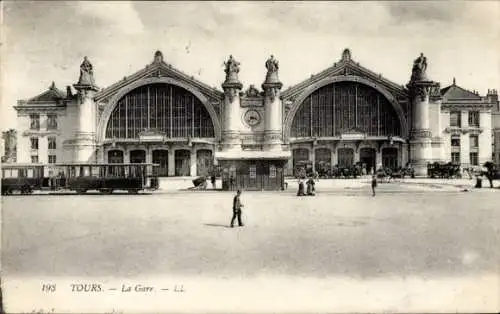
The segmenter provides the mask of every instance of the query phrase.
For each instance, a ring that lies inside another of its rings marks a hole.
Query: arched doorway
[[[175,153],[175,176],[190,176],[191,152],[188,150],[182,149],[180,150],[176,150]]]
[[[328,174],[327,173],[331,168],[331,150],[327,148],[319,148],[315,150],[315,169],[318,173],[320,176],[324,175]]]
[[[376,149],[372,148],[365,147],[360,149],[360,162],[366,165],[366,170],[369,174],[371,169],[375,170],[376,164]]]
[[[152,162],[159,165],[159,167],[154,168],[155,170],[156,175],[161,176],[168,176],[168,150],[158,149],[160,150],[153,150],[152,155]]]
[[[350,148],[339,148],[338,151],[338,166],[341,167],[349,167],[353,165],[354,161],[354,149]]]
[[[398,163],[398,149],[393,147],[382,148],[382,166],[385,168],[395,169],[399,166]]]
[[[201,149],[197,151],[197,175],[200,176],[210,176],[213,165],[213,158],[212,151],[207,149]]]
[[[124,156],[123,151],[119,150],[111,150],[109,151],[108,152],[108,163],[124,163]]]
[[[146,161],[146,151],[144,150],[133,150],[131,151],[130,152],[130,163],[145,163]]]
[[[295,148],[297,149],[293,149],[292,155],[293,161],[293,172],[294,176],[298,176],[301,171],[299,168],[306,170],[309,164],[312,164],[309,159],[309,150],[304,148]]]

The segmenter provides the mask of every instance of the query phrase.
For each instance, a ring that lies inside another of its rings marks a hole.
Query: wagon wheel
[[[84,189],[78,189],[76,190],[77,194],[85,194],[86,192],[86,190]]]
[[[132,189],[127,191],[129,192],[127,193],[132,194],[138,194],[139,191],[136,189]]]
[[[103,194],[112,194],[113,190],[114,189],[102,189],[99,191]]]

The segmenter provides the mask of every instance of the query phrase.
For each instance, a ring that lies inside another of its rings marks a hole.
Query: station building
[[[345,48],[338,60],[330,67],[285,90],[278,74],[279,62],[271,56],[265,63],[262,84],[244,86],[239,80],[240,63],[231,56],[225,65],[226,78],[219,89],[213,88],[182,72],[165,62],[159,50],[145,67],[101,90],[94,81],[94,68],[86,57],[81,65],[78,82],[62,91],[54,83],[43,93],[27,100],[19,101],[16,107],[18,121],[17,162],[62,163],[76,162],[95,163],[152,162],[160,165],[159,174],[163,176],[189,176],[206,175],[214,163],[246,180],[244,186],[276,184],[262,181],[280,177],[282,171],[289,176],[297,163],[307,161],[315,168],[320,164],[348,166],[360,161],[373,169],[412,165],[418,175],[425,175],[427,164],[434,161],[459,163],[463,167],[478,165],[499,156],[494,154],[494,129],[500,137],[500,125],[495,126],[492,117],[499,110],[497,90],[492,89],[484,96],[453,83],[445,87],[426,76],[427,58],[421,54],[409,68],[409,81],[403,85],[393,82],[361,65],[352,58],[350,50]]]

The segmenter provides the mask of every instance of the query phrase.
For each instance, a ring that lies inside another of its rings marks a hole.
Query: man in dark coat
[[[372,178],[371,184],[372,192],[372,196],[375,196],[376,194],[375,190],[377,186],[377,180],[376,175],[373,175]]]
[[[241,192],[242,191],[238,190],[236,196],[234,196],[233,201],[233,215],[231,220],[230,227],[233,228],[234,226],[234,222],[236,218],[238,219],[238,223],[240,227],[244,226],[243,222],[242,224],[241,216],[242,212],[241,209],[243,206],[240,199]]]

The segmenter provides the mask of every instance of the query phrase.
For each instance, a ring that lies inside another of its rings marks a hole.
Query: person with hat
[[[238,225],[241,227],[245,226],[243,225],[241,217],[242,212],[241,208],[244,206],[241,203],[240,197],[241,193],[241,190],[237,190],[237,194],[234,196],[233,201],[233,215],[231,220],[230,227],[233,228],[234,226],[234,222],[237,217],[238,221]]]

